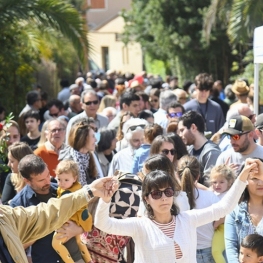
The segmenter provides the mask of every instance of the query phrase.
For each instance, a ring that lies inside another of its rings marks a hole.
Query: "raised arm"
[[[101,230],[107,233],[112,234],[124,236],[129,236],[133,237],[136,232],[136,228],[138,233],[138,223],[140,219],[136,218],[119,219],[111,218],[109,216],[109,212],[110,202],[106,202],[101,199],[100,198],[96,212],[95,217],[94,225]]]
[[[92,197],[91,190],[94,196],[105,197],[112,194],[112,186],[114,189],[114,179],[110,178],[102,178],[94,181],[91,185],[83,187],[82,189],[71,194],[63,196],[59,199],[51,198],[48,203],[41,203],[37,206],[31,206],[26,208],[20,207],[13,208],[4,206],[0,208],[0,212],[10,218],[12,225],[17,231],[22,243],[27,243],[43,237],[60,227],[77,211],[87,204]]]
[[[215,204],[211,206],[204,209],[194,210],[187,212],[191,217],[193,225],[196,227],[206,224],[219,219],[227,215],[234,209],[238,202],[246,186],[246,183],[249,173],[257,173],[262,165],[261,161],[256,159],[252,159],[248,158],[244,167],[240,174],[226,195],[222,199],[222,200]]]

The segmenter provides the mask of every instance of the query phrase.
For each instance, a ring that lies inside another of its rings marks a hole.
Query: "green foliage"
[[[13,111],[16,116],[25,104],[25,95],[27,91],[31,90],[35,81],[33,73],[35,73],[36,66],[43,58],[52,60],[56,62],[66,61],[63,65],[57,68],[63,69],[59,73],[60,76],[64,74],[63,66],[72,64],[85,66],[87,63],[87,53],[89,46],[87,37],[86,22],[72,4],[62,0],[0,0],[0,26],[1,30],[0,39],[0,103],[6,107],[8,111]],[[69,53],[63,53],[63,49],[67,50]],[[68,65],[66,72],[70,70]],[[58,56],[63,56],[67,59]],[[81,2],[77,0],[74,2]]]
[[[14,118],[13,113],[10,113],[6,118],[4,124],[0,123],[0,136],[1,134],[0,141],[0,172],[6,172],[10,169],[9,168],[6,164],[7,155],[8,151],[8,147],[7,142],[9,139],[9,134],[7,131],[10,127],[11,125],[10,120],[12,120]]]
[[[123,14],[126,24],[125,32],[123,38],[126,43],[130,41],[136,41],[141,44],[143,49],[150,57],[163,61],[171,66],[170,71],[174,74],[180,74],[183,79],[189,78],[193,79],[196,74],[206,71],[212,73],[217,78],[229,77],[231,61],[231,51],[225,31],[220,28],[214,33],[213,38],[209,46],[208,46],[203,37],[203,16],[210,4],[210,0],[198,1],[200,0],[175,0],[171,1],[161,0],[149,0],[145,1],[139,0],[133,0],[131,10]],[[230,59],[225,60],[226,56]]]

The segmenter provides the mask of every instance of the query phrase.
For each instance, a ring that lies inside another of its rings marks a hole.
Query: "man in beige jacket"
[[[31,206],[27,208],[20,207],[12,208],[8,206],[0,205],[0,263],[28,263],[22,243],[23,244],[31,242],[41,238],[59,228],[77,211],[84,206],[95,196],[101,197],[110,195],[113,190],[117,187],[116,180],[107,177],[96,180],[91,184],[72,194],[66,195],[59,199],[51,198],[48,203],[41,203],[36,206]]]

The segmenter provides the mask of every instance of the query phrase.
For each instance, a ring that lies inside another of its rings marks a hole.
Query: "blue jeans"
[[[215,262],[212,255],[211,247],[209,248],[201,249],[197,249],[196,252],[196,257],[197,263],[215,263]]]

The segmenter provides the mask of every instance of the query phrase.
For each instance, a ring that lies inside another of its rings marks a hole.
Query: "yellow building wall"
[[[116,39],[116,34],[119,34],[123,32],[124,22],[122,17],[116,17],[108,23],[102,27],[95,31],[89,31],[89,39],[92,49],[90,56],[99,67],[103,69],[102,47],[108,47],[109,51],[109,69],[119,71],[123,73],[127,72],[136,73],[134,74],[140,73],[143,69],[143,62],[141,46],[137,43],[127,45],[126,47],[123,42]]]

